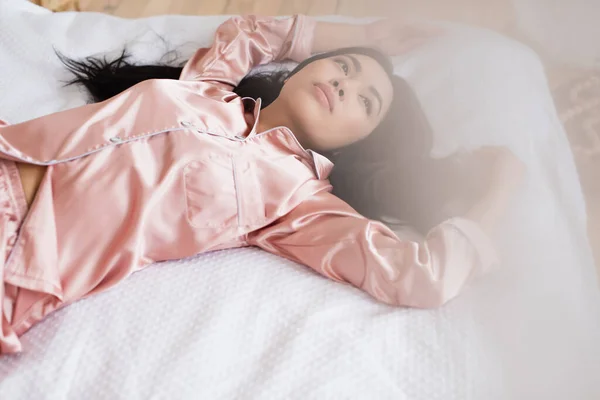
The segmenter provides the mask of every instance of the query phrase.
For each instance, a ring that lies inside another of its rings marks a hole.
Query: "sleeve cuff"
[[[447,222],[457,229],[473,244],[478,254],[484,273],[494,268],[501,262],[497,251],[491,239],[481,228],[476,222],[465,218],[453,218]]]

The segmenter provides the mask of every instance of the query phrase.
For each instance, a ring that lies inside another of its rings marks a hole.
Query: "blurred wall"
[[[538,46],[551,61],[574,67],[585,68],[595,67],[600,68],[600,0],[512,0],[515,12],[516,26],[523,35]]]

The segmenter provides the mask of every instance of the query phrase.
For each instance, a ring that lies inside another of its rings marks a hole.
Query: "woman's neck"
[[[258,133],[263,132],[278,127],[285,127],[290,130],[301,145],[306,148],[305,142],[303,139],[303,130],[288,117],[289,114],[283,106],[282,108],[276,100],[269,105],[261,110],[258,120],[256,131]]]
[[[282,126],[286,127],[296,134],[298,133],[296,128],[292,121],[287,117],[288,113],[283,109],[279,105],[276,100],[269,105],[261,110],[258,120],[257,127],[257,132],[263,132],[272,129],[276,127]]]

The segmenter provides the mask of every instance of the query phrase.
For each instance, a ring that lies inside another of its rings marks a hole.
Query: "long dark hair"
[[[378,220],[385,216],[408,222],[423,233],[443,217],[423,205],[422,198],[441,195],[432,191],[423,181],[446,168],[428,157],[433,141],[431,130],[415,94],[405,80],[393,74],[393,66],[389,58],[375,49],[360,47],[350,47],[316,55],[305,60],[290,71],[284,68],[275,68],[265,72],[252,73],[243,78],[233,91],[241,97],[261,98],[263,108],[272,103],[278,96],[286,79],[314,61],[342,54],[362,54],[375,59],[385,70],[392,80],[394,95],[390,111],[378,127],[366,139],[325,155],[333,161],[335,166],[329,178],[333,188],[333,193],[344,200],[365,217]],[[104,58],[89,57],[83,60],[74,60],[57,53],[62,62],[76,76],[66,84],[80,84],[86,88],[93,102],[104,101],[145,80],[152,79],[179,79],[184,65],[174,66],[164,64],[148,65],[135,65],[129,61],[130,56],[124,49],[119,57],[111,61]]]

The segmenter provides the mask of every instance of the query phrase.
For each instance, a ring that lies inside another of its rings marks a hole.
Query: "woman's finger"
[[[413,25],[400,28],[403,30],[399,32],[398,36],[406,39],[414,37],[433,38],[441,36],[444,32],[443,28],[429,26],[419,25]]]
[[[421,37],[415,37],[405,40],[399,40],[394,38],[390,38],[381,42],[379,46],[383,51],[389,55],[400,55],[406,53],[415,49],[425,44],[430,39]]]

